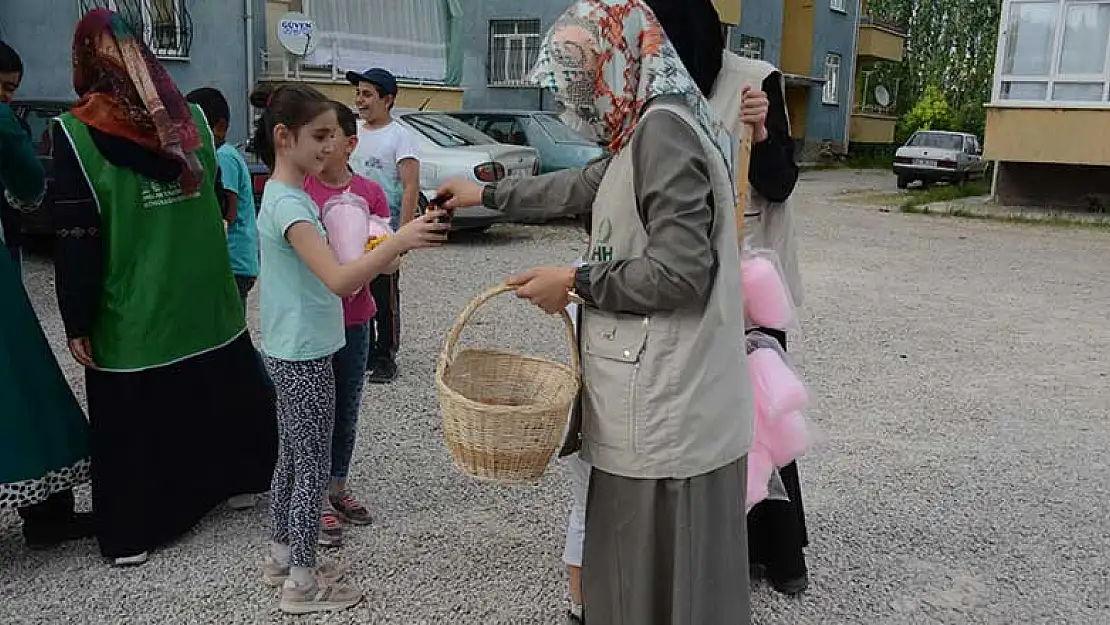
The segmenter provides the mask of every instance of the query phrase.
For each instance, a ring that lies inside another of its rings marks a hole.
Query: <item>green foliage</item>
[[[927,88],[936,88],[944,95],[949,109],[948,125],[953,129],[975,133],[981,137],[985,114],[981,106],[990,98],[1002,0],[870,0],[869,11],[874,18],[901,26],[908,31],[903,64],[877,67],[872,84],[898,85],[897,113],[907,116],[914,113],[924,101],[934,101],[934,97],[926,97]],[[919,122],[919,117],[900,123],[900,131]]]
[[[944,93],[937,86],[931,85],[926,87],[917,103],[902,117],[898,129],[898,139],[902,143],[915,132],[922,130],[952,130],[953,122],[953,112]]]

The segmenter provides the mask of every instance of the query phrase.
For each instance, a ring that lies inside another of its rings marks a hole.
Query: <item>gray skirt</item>
[[[749,577],[744,497],[746,490],[746,457],[707,474],[682,480],[650,480],[619,477],[593,468],[588,496],[582,578],[585,622],[598,625],[746,625],[750,624]]]

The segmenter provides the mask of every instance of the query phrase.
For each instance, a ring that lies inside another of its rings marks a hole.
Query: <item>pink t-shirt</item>
[[[380,185],[354,173],[349,185],[337,188],[329,186],[313,176],[306,177],[304,189],[321,211],[330,198],[348,191],[363,198],[369,206],[372,214],[388,219],[390,215],[388,201],[384,192]],[[373,318],[376,312],[376,304],[367,285],[354,295],[343,298],[344,323],[347,327],[361,325]]]

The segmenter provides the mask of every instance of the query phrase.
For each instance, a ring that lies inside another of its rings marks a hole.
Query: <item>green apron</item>
[[[133,372],[172,364],[226,346],[246,330],[244,313],[232,273],[220,209],[213,184],[217,168],[213,139],[203,116],[195,105],[191,111],[205,143],[198,153],[207,177],[194,194],[184,194],[179,182],[162,183],[109,163],[98,151],[85,124],[69,113],[57,118],[72,145],[98,203],[105,254],[101,301],[90,337],[94,359],[100,369],[116,372]]]
[[[0,243],[0,508],[21,507],[41,501],[51,494],[70,488],[88,479],[88,423],[63,374],[42,330],[21,282],[17,269],[4,245]]]

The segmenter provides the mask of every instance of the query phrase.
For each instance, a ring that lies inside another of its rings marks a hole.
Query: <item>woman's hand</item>
[[[437,247],[447,241],[447,232],[450,227],[450,223],[440,223],[436,220],[447,215],[447,211],[437,210],[429,210],[423,215],[412,220],[403,226],[393,235],[389,238],[394,240],[399,249],[400,254],[415,249]]]
[[[444,199],[443,206],[448,210],[481,205],[484,185],[461,179],[454,179],[446,181],[438,190],[435,197]]]
[[[529,300],[548,314],[555,314],[564,309],[570,302],[570,292],[574,287],[576,271],[574,267],[543,267],[533,269],[526,273],[510,276],[506,281],[507,285],[515,288],[516,295],[520,298]]]
[[[80,337],[68,340],[68,346],[72,356],[79,363],[84,366],[92,368],[97,368],[92,356],[91,340],[87,337]]]
[[[741,122],[751,125],[752,129],[752,143],[760,143],[767,140],[769,134],[766,127],[766,122],[769,109],[769,99],[766,93],[748,86],[744,86],[741,93],[742,101]]]

